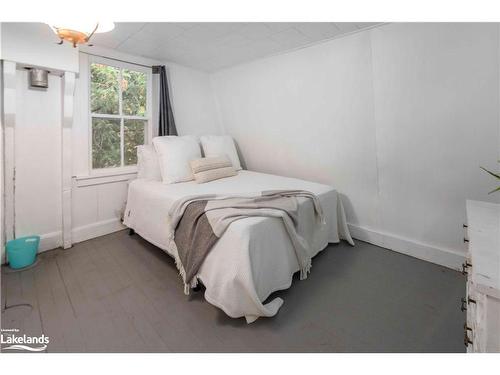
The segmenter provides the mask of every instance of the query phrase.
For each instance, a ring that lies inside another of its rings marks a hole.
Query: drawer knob
[[[472,328],[468,327],[466,323],[464,323],[464,344],[466,347],[470,344],[474,344],[473,343],[469,338],[468,335],[468,331],[472,332]]]
[[[472,267],[472,264],[466,261],[462,265],[462,271],[461,271],[464,276],[467,276],[468,274],[467,269],[470,267]]]
[[[473,344],[473,343],[469,338],[467,334],[468,333],[465,333],[464,338],[464,344],[466,347],[470,345],[468,344]]]
[[[462,265],[462,269],[461,273],[465,276],[469,275],[468,274],[467,271],[467,267],[465,263],[463,264]]]

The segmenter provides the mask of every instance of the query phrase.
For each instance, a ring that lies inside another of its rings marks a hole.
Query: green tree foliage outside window
[[[145,121],[141,120],[124,120],[125,127],[124,128],[124,161],[125,165],[133,165],[137,164],[137,155],[136,146],[144,144],[144,135]]]
[[[119,69],[117,68],[101,64],[91,64],[91,112],[98,114],[119,114]]]
[[[147,110],[147,77],[145,73],[128,69],[124,69],[102,64],[92,63],[90,69],[91,76],[90,91],[90,107],[92,115],[92,168],[105,168],[136,165],[137,161],[136,145],[144,144]],[[107,118],[98,115],[109,115]],[[123,134],[123,143],[121,138]]]
[[[123,107],[123,114],[127,115],[142,116],[146,116],[146,75],[143,73],[124,69],[122,73]]]
[[[92,160],[93,168],[100,168],[119,167],[121,163],[120,136],[120,119],[112,119],[92,118],[92,148],[93,146]]]

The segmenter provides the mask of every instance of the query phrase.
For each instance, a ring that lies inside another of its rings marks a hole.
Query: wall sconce
[[[29,72],[29,79],[30,87],[41,88],[48,88],[48,77],[49,71],[47,70],[36,68],[28,68]]]

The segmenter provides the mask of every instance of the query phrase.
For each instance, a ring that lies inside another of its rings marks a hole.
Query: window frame
[[[89,135],[89,159],[88,159],[90,175],[105,175],[121,173],[128,173],[137,172],[137,165],[124,165],[124,159],[125,155],[124,148],[124,120],[138,120],[145,121],[144,134],[144,144],[149,144],[151,141],[152,117],[151,113],[152,101],[152,69],[132,63],[128,63],[93,55],[89,55],[87,67],[87,93],[87,111]],[[135,71],[146,74],[146,111],[145,116],[127,115],[122,114],[123,92],[120,86],[119,95],[119,112],[117,115],[92,113],[91,106],[91,83],[92,79],[91,72],[91,68],[92,64],[101,64],[110,66],[119,69],[119,74],[121,79],[123,69]],[[120,166],[116,167],[98,168],[93,168],[93,138],[92,134],[93,128],[92,122],[93,118],[116,119],[120,119]]]

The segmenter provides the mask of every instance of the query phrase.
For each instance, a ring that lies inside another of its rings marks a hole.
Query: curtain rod
[[[81,53],[89,55],[103,58],[115,61],[139,66],[152,69],[154,74],[155,72],[156,74],[155,69],[158,66],[152,65],[146,65],[132,62],[119,59],[105,56],[91,53],[82,51],[79,51],[79,53]]]

